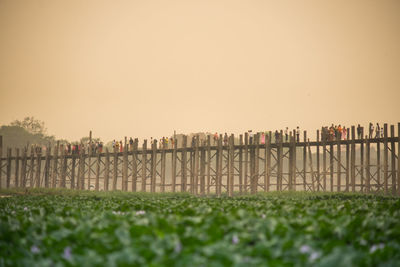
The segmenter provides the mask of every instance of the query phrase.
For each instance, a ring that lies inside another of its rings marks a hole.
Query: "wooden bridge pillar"
[[[108,148],[106,147],[105,149],[106,153],[105,158],[104,181],[103,181],[104,183],[103,188],[104,186],[104,191],[108,191],[109,189],[109,183],[110,165],[110,154]]]
[[[384,127],[384,167],[384,190],[385,194],[388,194],[388,132],[387,125],[385,122]]]
[[[397,189],[398,184],[396,184],[396,157],[395,136],[395,132],[394,125],[392,125],[390,126],[391,138],[391,167],[392,185],[392,195],[396,195]]]
[[[147,179],[146,174],[147,154],[147,142],[146,138],[143,142],[142,151],[142,158],[141,179],[141,190],[142,192],[146,192],[146,182],[147,184],[146,177]]]

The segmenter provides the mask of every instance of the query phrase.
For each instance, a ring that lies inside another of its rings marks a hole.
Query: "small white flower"
[[[317,252],[313,251],[313,253],[312,251],[309,257],[309,261],[312,262],[319,258],[320,256],[321,255]]]
[[[263,213],[261,216],[262,219],[265,219],[266,217],[265,213],[264,215]]]
[[[28,208],[26,207],[24,207],[24,211],[28,211]]]
[[[13,216],[14,214],[15,216],[15,211],[14,210],[11,212]]]
[[[143,210],[138,210],[140,211],[136,211],[136,215],[144,215],[146,212]]]
[[[382,249],[386,246],[382,243],[381,243],[377,245],[373,245],[370,249],[370,253],[373,253],[379,249]]]
[[[67,260],[70,260],[72,258],[71,249],[68,245],[64,250],[63,254],[63,258]]]
[[[300,252],[303,254],[311,252],[311,247],[307,245],[302,245],[300,248]]]
[[[32,245],[30,249],[33,254],[36,254],[40,252],[39,246],[38,248],[36,245],[33,245],[33,247]]]
[[[238,244],[239,243],[239,239],[237,235],[233,235],[232,238],[232,243],[234,244]]]
[[[176,245],[175,244],[174,252],[176,253],[180,253],[182,249],[182,244],[178,241]]]

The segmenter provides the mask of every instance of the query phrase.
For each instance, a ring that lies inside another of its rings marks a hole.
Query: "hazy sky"
[[[204,131],[241,133],[247,130],[274,130],[289,126],[313,131],[323,125],[334,123],[350,126],[357,123],[380,122],[397,123],[400,119],[400,1],[335,0],[295,1],[273,0],[247,1],[201,1],[67,0],[0,0],[0,124],[6,124],[29,115],[45,121],[48,130],[58,138],[76,140],[93,130],[93,135],[107,141],[125,136],[144,138],[170,136],[175,131],[185,133]]]

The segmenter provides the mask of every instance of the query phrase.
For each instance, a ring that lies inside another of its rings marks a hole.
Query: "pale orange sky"
[[[37,0],[0,0],[0,124],[6,124],[29,115],[45,121],[49,133],[72,141],[87,135],[90,129],[104,141],[129,136],[143,138],[169,136],[175,131],[185,133],[204,131],[241,133],[249,129],[257,131],[297,127],[313,131],[323,125],[334,123],[350,126],[357,123],[380,122],[397,123],[400,119],[400,1],[339,0],[335,1],[270,1],[266,0],[254,1],[163,1]]]

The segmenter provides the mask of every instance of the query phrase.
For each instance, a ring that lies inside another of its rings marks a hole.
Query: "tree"
[[[10,125],[13,126],[17,126],[23,128],[29,132],[29,133],[36,134],[40,134],[44,136],[46,135],[47,130],[45,127],[45,123],[42,121],[36,119],[32,116],[33,117],[25,117],[22,121],[18,120],[13,121]]]

